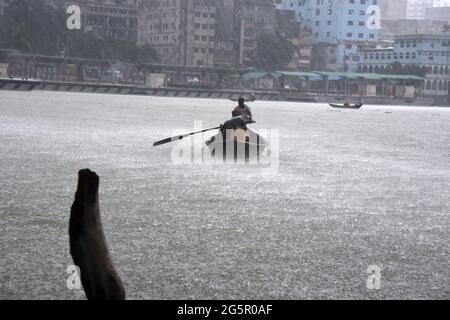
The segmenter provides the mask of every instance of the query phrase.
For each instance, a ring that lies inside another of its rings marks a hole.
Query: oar
[[[154,147],[181,140],[185,138],[193,135],[202,133],[214,130],[217,130],[221,128],[221,126],[218,127],[207,129],[200,131],[191,133],[184,135],[177,136],[158,141],[153,144]]]

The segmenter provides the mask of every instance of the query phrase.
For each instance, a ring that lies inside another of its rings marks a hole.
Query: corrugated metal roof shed
[[[242,78],[245,81],[257,79],[260,79],[268,76],[270,77],[277,78],[281,76],[281,74],[279,74],[276,72],[250,72],[248,73],[243,75]]]
[[[338,80],[346,78],[349,79],[356,79],[377,80],[388,79],[397,80],[424,80],[424,78],[418,76],[410,75],[392,75],[388,74],[368,73],[361,73],[339,72],[324,72],[320,71],[316,73],[326,76],[328,76],[329,80]]]
[[[378,80],[426,80],[423,78],[418,76],[410,75],[404,75],[369,73],[362,73],[340,72],[329,72],[319,71],[315,72],[287,71],[265,72],[258,72],[249,72],[243,76],[243,80],[247,80],[258,79],[268,76],[275,78],[278,78],[282,76],[291,77],[296,77],[304,80],[308,79],[312,81],[318,81],[324,79],[326,76],[329,80],[334,81],[344,79],[355,79]]]
[[[287,71],[278,71],[276,72],[284,76],[289,76],[298,77],[304,79],[310,78],[310,80],[320,80],[323,78],[320,74],[309,72],[305,72]]]

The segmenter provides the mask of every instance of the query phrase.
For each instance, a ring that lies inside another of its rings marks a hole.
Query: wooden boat
[[[240,159],[248,160],[254,158],[259,159],[259,158],[268,146],[267,141],[257,133],[249,129],[246,130],[242,129],[238,129],[234,130],[229,130],[226,132],[221,131],[209,140],[205,142],[206,146],[209,148],[212,157],[221,157],[225,160],[230,158],[235,160]]]
[[[212,157],[223,157],[224,160],[231,158],[235,160],[240,159],[248,160],[254,158],[258,159],[268,146],[267,141],[261,136],[252,130],[247,128],[246,124],[254,122],[243,117],[235,117],[224,124],[217,134],[207,141],[205,143],[209,149]]]
[[[329,104],[330,106],[334,108],[345,109],[359,109],[365,104],[360,103],[360,104],[351,105],[349,106],[334,104]]]

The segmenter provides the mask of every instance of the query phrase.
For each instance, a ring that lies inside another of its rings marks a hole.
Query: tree
[[[99,38],[92,34],[79,30],[68,30],[66,26],[66,13],[64,9],[57,9],[46,4],[45,0],[15,0],[6,8],[4,16],[0,16],[0,47],[19,50],[28,53],[59,56],[61,51],[65,49],[66,55],[70,57],[97,59],[119,60],[130,63],[147,62],[158,62],[159,58],[157,53],[149,46],[138,47],[136,43],[124,41],[118,41]]]
[[[48,6],[43,0],[36,0],[32,1],[22,0],[15,0],[5,9],[5,13],[0,19],[0,46],[4,48],[9,48],[23,51],[44,54],[54,54],[57,49],[56,44],[58,43],[58,39],[63,38],[65,27],[65,16],[52,7]]]
[[[155,62],[159,63],[160,62],[160,58],[158,54],[154,48],[147,44],[140,47],[139,46],[139,50],[137,58],[137,63],[148,63]]]
[[[262,34],[257,37],[257,45],[256,54],[254,58],[254,64],[257,68],[261,68],[267,70],[277,70],[284,67],[290,63],[295,52],[295,49],[292,43],[283,37],[278,35],[272,34]]]

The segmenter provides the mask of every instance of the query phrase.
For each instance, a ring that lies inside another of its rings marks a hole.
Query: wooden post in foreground
[[[75,265],[79,267],[81,272],[81,281],[88,300],[125,300],[125,291],[121,279],[113,265],[109,252],[103,231],[100,214],[98,191],[99,187],[99,178],[97,174],[87,169],[79,171],[79,177],[78,186],[74,202],[71,209],[71,213],[69,229],[70,241],[70,251]]]

